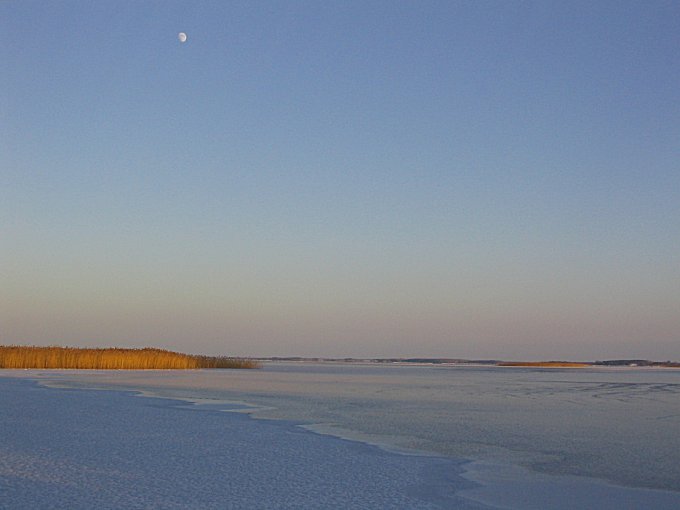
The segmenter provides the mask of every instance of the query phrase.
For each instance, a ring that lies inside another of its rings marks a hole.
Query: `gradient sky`
[[[521,359],[595,359],[625,357],[680,360],[680,3],[674,1],[456,2],[345,1],[341,2],[39,1],[0,2],[0,343],[88,346],[155,346],[197,353],[264,356],[431,356]],[[188,43],[178,42],[179,31],[188,33]]]

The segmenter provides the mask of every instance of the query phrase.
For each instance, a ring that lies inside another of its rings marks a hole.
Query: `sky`
[[[60,1],[6,0],[0,3],[0,344],[143,347],[152,346],[196,353],[243,356],[436,357],[515,359],[592,359],[637,358],[680,360],[680,3],[672,1],[459,2],[351,1]]]

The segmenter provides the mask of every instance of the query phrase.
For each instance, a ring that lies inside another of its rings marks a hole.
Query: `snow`
[[[590,508],[620,510],[648,509],[661,510],[677,510],[680,506],[680,494],[669,491],[622,487],[594,479],[570,476],[552,476],[531,472],[519,466],[486,462],[474,462],[467,465],[463,478],[476,482],[476,487],[462,490],[459,495],[496,508],[531,510],[581,510]]]
[[[372,446],[308,432],[290,422],[255,420],[245,414],[227,413],[164,398],[134,398],[131,392],[45,388],[30,380],[0,377],[0,507],[13,509],[56,508],[84,509],[95,508],[263,508],[405,508],[422,509],[449,508],[481,509],[485,506],[457,498],[454,491],[473,485],[459,477],[460,463],[440,458],[406,456],[389,453]]]
[[[346,379],[328,378],[327,370],[312,374],[307,367],[294,373],[275,371],[123,371],[114,373],[78,371],[0,371],[0,509],[93,508],[249,508],[349,508],[563,510],[680,509],[680,492],[618,485],[590,477],[542,473],[514,464],[510,455],[501,463],[401,448],[406,444],[422,445],[409,439],[420,427],[451,434],[460,428],[442,429],[441,415],[425,411],[442,403],[435,397],[426,398],[436,380],[417,372],[412,375],[395,374],[401,386],[386,383],[377,372],[338,368]],[[484,418],[483,426],[501,432],[493,405],[477,397],[488,392],[490,386],[463,385]],[[567,391],[569,399],[580,398],[585,404],[570,408],[588,410],[608,403],[601,398],[591,399],[581,385]],[[663,385],[666,400],[658,412],[677,407],[677,388],[674,379]],[[626,411],[653,404],[656,400],[626,399]],[[404,391],[413,391],[420,405],[403,407]],[[538,398],[532,381],[530,396],[537,398],[536,407],[546,404],[542,392]],[[647,433],[669,420],[649,420]],[[649,475],[649,462],[634,467],[640,474]],[[567,441],[564,431],[555,430],[553,441]],[[453,418],[466,419],[459,401]],[[334,416],[340,423],[314,420],[320,416]],[[373,429],[389,431],[393,435],[366,433]],[[378,391],[381,399],[359,398]],[[606,408],[615,411],[621,403],[617,399]],[[616,445],[617,427],[613,427],[611,445]],[[394,421],[401,413],[409,415],[407,419]],[[366,428],[373,420],[386,423]],[[484,375],[494,385],[493,373]],[[424,389],[415,391],[420,378]],[[505,437],[508,446],[514,437]]]

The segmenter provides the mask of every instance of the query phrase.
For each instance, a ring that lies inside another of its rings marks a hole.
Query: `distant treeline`
[[[621,360],[612,360],[598,361],[594,362],[594,365],[601,366],[638,366],[661,367],[680,367],[680,362],[665,361],[663,362],[658,361],[642,360],[623,359]]]
[[[182,369],[219,368],[257,368],[259,365],[257,361],[239,358],[192,355],[152,348],[133,349],[115,348],[99,348],[95,349],[60,347],[15,346],[0,346],[0,368],[10,369]]]
[[[633,360],[577,361],[505,361],[493,359],[430,358],[340,358],[298,357],[271,357],[267,358],[259,358],[265,361],[292,362],[366,363],[432,364],[479,365],[499,366],[503,367],[514,366],[532,367],[579,368],[603,366],[656,367],[680,368],[680,362],[665,361]]]

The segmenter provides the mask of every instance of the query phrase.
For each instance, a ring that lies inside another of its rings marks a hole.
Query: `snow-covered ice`
[[[523,370],[274,364],[252,371],[0,371],[0,508],[419,508],[543,510],[680,509],[679,473],[680,371]]]
[[[0,377],[0,508],[12,509],[205,508],[410,508],[417,509],[454,508],[481,509],[486,507],[456,498],[454,491],[473,484],[459,477],[460,464],[448,459],[394,455],[372,446],[308,432],[289,422],[254,420],[244,414],[219,412],[172,400],[157,398],[135,398],[130,392],[55,389],[43,387],[30,380]]]

